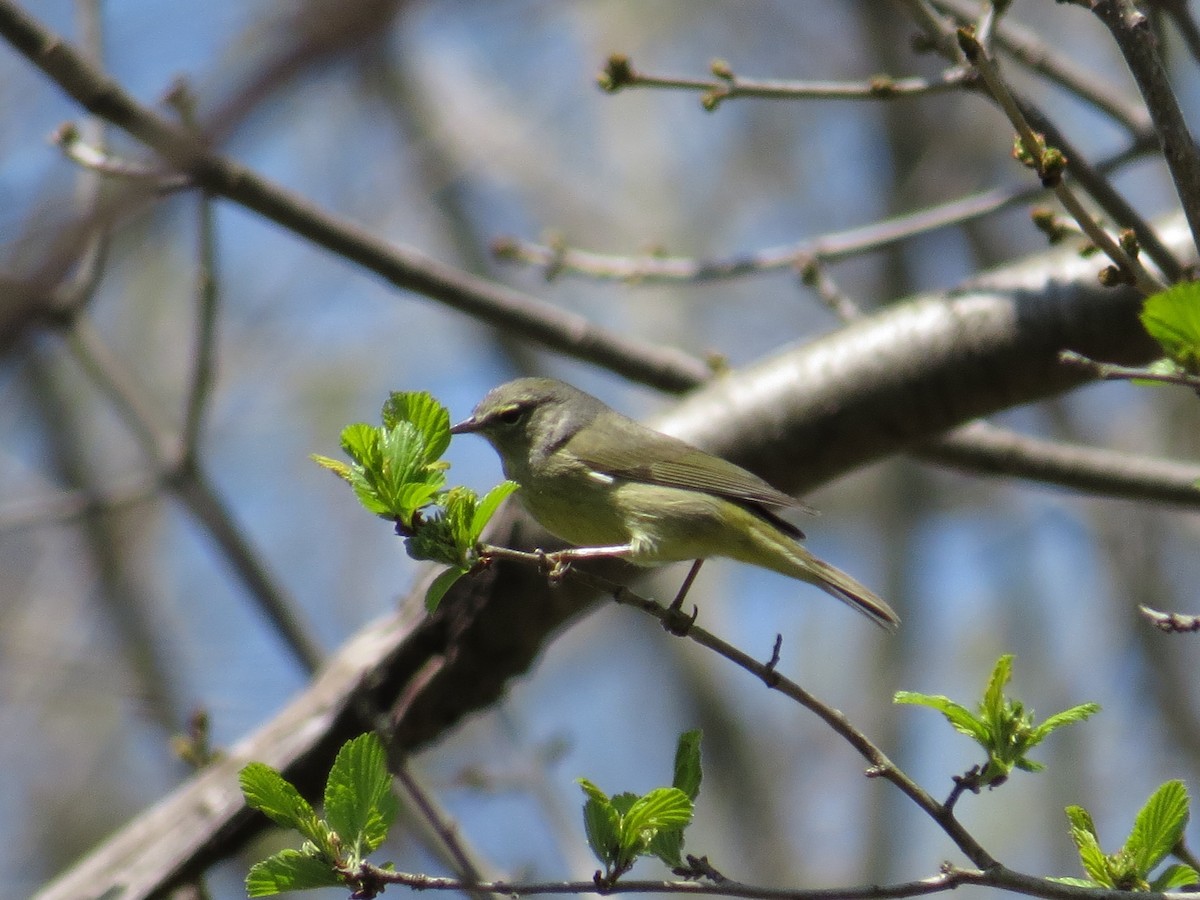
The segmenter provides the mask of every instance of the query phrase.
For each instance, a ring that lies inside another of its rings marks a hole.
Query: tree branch
[[[190,173],[198,187],[231,200],[350,261],[376,273],[398,287],[436,299],[471,316],[577,358],[601,364],[633,380],[673,392],[692,387],[712,374],[703,362],[679,350],[624,337],[531,296],[461,271],[410,248],[392,245],[359,226],[331,214],[232,161],[213,152],[187,127],[174,123],[142,105],[76,51],[9,0],[0,0],[0,35],[85,108],[130,133],[182,171]]]

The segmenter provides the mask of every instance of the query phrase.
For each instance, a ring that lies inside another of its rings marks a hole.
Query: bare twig
[[[1136,141],[1150,133],[1151,119],[1143,107],[1130,103],[1121,92],[1114,90],[1105,82],[1098,80],[1094,73],[1076,65],[1057,48],[1049,46],[1035,32],[1010,20],[1000,23],[991,36],[994,46],[1018,63],[1068,91],[1121,124]],[[959,25],[971,24],[979,13],[979,4],[973,0],[932,0],[934,7],[953,16]]]
[[[1096,377],[1105,380],[1115,380],[1119,381],[1140,380],[1190,387],[1195,390],[1200,390],[1200,377],[1186,372],[1162,372],[1143,367],[1130,367],[1101,362],[1072,351],[1064,351],[1059,355],[1062,362],[1088,371]]]
[[[1200,632],[1200,615],[1163,612],[1141,604],[1138,611],[1154,626],[1167,633],[1177,633]]]
[[[1057,198],[1080,226],[1091,241],[1105,253],[1122,272],[1135,281],[1142,293],[1148,295],[1164,288],[1161,282],[1145,269],[1134,255],[1127,253],[1117,240],[1107,232],[1080,201],[1062,176],[1071,163],[1059,150],[1046,146],[1044,137],[1035,133],[1022,108],[1000,75],[987,51],[969,28],[960,28],[958,32],[959,44],[971,63],[977,67],[988,90],[1017,130],[1021,158],[1027,158],[1045,185],[1052,188]]]
[[[1093,0],[1092,10],[1108,28],[1132,73],[1154,123],[1165,162],[1174,182],[1177,194],[1192,232],[1193,240],[1200,248],[1200,153],[1190,132],[1157,50],[1155,38],[1145,17],[1130,0]]]
[[[877,100],[927,95],[969,86],[974,77],[969,68],[960,66],[944,71],[937,80],[916,77],[900,78],[878,75],[861,82],[838,81],[797,81],[744,78],[735,74],[727,62],[717,59],[711,64],[712,80],[646,74],[635,69],[629,59],[622,55],[612,55],[598,78],[601,88],[610,94],[629,88],[673,89],[700,92],[702,105],[710,111],[726,100],[742,98],[804,100]]]
[[[11,0],[0,0],[0,35],[85,108],[129,132],[213,194],[223,196],[289,229],[294,233],[382,276],[396,286],[422,294],[498,327],[519,332],[523,337],[581,359],[599,363],[630,379],[666,390],[680,391],[706,380],[712,373],[704,362],[677,349],[625,337],[531,296],[461,271],[410,248],[390,244],[365,229],[333,215],[197,142],[191,130],[170,121],[138,103],[128,92],[81,57],[66,41],[46,29]]]

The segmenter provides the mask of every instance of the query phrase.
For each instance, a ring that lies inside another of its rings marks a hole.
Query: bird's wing
[[[765,507],[796,508],[812,514],[816,511],[804,503],[778,490],[756,475],[728,461],[704,452],[680,440],[651,430],[630,421],[631,427],[620,427],[617,435],[607,434],[602,441],[588,436],[587,428],[568,441],[566,449],[591,468],[608,475],[632,481],[699,491],[723,497],[740,503],[795,537],[803,537],[798,529]],[[653,460],[649,462],[633,462],[633,460]]]

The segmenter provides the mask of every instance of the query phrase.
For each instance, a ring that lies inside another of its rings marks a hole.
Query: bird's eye
[[[497,418],[502,424],[509,425],[515,425],[522,419],[525,413],[525,408],[518,406],[514,406],[505,409],[498,414]]]

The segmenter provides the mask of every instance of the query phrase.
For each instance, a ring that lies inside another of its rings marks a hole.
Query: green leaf
[[[1004,654],[998,659],[985,690],[980,711],[984,720],[995,723],[1000,721],[1005,716],[1006,706],[1003,690],[1012,677],[1013,654]]]
[[[691,801],[683,791],[674,787],[655,788],[635,801],[623,817],[621,824],[621,848],[633,847],[640,843],[647,843],[658,830],[683,827],[690,823],[693,809]]]
[[[1080,806],[1068,806],[1065,811],[1069,821],[1071,836],[1078,849],[1082,866],[1089,877],[1102,886],[1115,887],[1110,870],[1108,858],[1100,847],[1094,824],[1089,813]]]
[[[1200,883],[1200,875],[1192,866],[1184,864],[1174,864],[1165,869],[1163,873],[1151,883],[1151,889],[1160,892],[1173,890],[1177,888],[1193,885]]]
[[[1031,745],[1038,743],[1055,730],[1068,724],[1084,721],[1100,711],[1101,707],[1096,703],[1089,702],[1081,704],[1048,717],[1034,729]]]
[[[619,835],[620,817],[607,795],[587,779],[577,779],[587,798],[583,810],[586,836],[590,847],[597,858],[606,868],[610,868],[615,864],[620,842]]]
[[[344,480],[348,482],[352,480],[353,472],[352,468],[348,465],[340,461],[317,454],[311,454],[310,459],[319,465],[334,473]]]
[[[360,860],[374,850],[384,841],[398,811],[398,804],[392,792],[392,779],[387,767],[386,751],[376,735],[368,733],[348,741],[339,751],[329,774],[325,792],[325,813],[329,825],[341,839],[345,851]]]
[[[1182,282],[1144,300],[1141,316],[1142,323],[1146,330],[1162,347],[1168,357],[1191,374],[1200,374],[1200,284],[1193,282]]]
[[[447,409],[428,392],[392,392],[382,408],[382,419],[385,429],[392,429],[400,422],[410,422],[421,435],[425,453],[424,463],[428,464],[440,459],[448,447],[451,439],[449,414]]]
[[[425,601],[427,612],[432,613],[436,611],[446,593],[468,570],[457,566],[447,569],[438,575],[430,585],[426,592]]]
[[[698,795],[702,779],[701,756],[701,746],[702,732],[698,729],[683,733],[678,740],[674,763],[673,786],[682,791],[689,799],[694,801]]]
[[[647,852],[659,858],[664,864],[673,869],[681,867],[683,863],[682,850],[684,839],[683,829],[676,828],[659,830],[652,838],[647,848]]]
[[[476,507],[471,522],[471,531],[474,541],[478,541],[483,530],[502,502],[518,488],[517,483],[510,481],[506,481],[497,485],[485,494]]]
[[[298,831],[306,838],[325,850],[331,849],[327,831],[316,815],[312,807],[300,794],[295,787],[273,768],[261,762],[251,762],[239,771],[239,783],[249,806],[262,812],[279,825]]]
[[[340,437],[340,445],[344,452],[362,468],[378,467],[379,453],[380,430],[365,423],[356,423],[345,427],[342,431]]]
[[[324,887],[336,887],[344,884],[331,865],[315,857],[296,850],[286,849],[253,865],[244,881],[248,897],[268,896],[288,891],[296,891]]]
[[[1151,796],[1136,816],[1134,824],[1125,846],[1126,851],[1132,855],[1139,874],[1144,877],[1167,856],[1180,840],[1189,818],[1189,799],[1183,781],[1173,780],[1162,784]]]
[[[973,713],[965,707],[947,697],[940,695],[930,695],[917,692],[897,691],[892,699],[894,703],[926,706],[941,712],[956,730],[982,743],[987,740],[988,733],[985,724]]]

